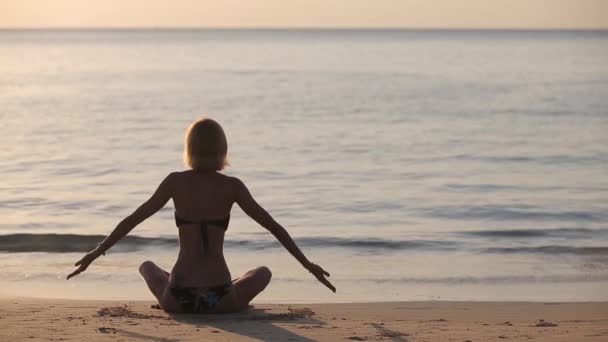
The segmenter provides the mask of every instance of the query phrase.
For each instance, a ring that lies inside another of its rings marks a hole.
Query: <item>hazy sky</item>
[[[608,0],[37,0],[0,0],[0,27],[384,27],[497,28],[608,28]]]

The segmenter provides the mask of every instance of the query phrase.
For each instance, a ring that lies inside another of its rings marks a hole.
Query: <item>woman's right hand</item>
[[[309,272],[311,272],[318,280],[335,293],[336,292],[336,288],[327,280],[325,276],[329,277],[331,275],[320,266],[316,264],[312,263],[310,263],[307,268]]]
[[[96,249],[95,249],[85,255],[82,259],[75,263],[75,266],[80,266],[76,270],[67,276],[67,280],[85,271],[91,263],[104,253],[100,252]]]

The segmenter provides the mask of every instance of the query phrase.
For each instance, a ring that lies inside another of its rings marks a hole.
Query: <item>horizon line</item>
[[[351,30],[376,30],[380,31],[384,30],[421,31],[528,31],[608,31],[608,27],[575,27],[571,28],[557,27],[450,27],[417,27],[395,26],[378,27],[336,26],[251,26],[98,26],[77,26],[21,27],[17,26],[11,27],[4,27],[0,26],[0,30],[6,31],[15,30],[48,31],[54,30],[61,31],[122,31],[131,30],[135,31],[172,30],[178,31],[183,30],[263,30],[271,31],[300,30],[342,30],[346,31]]]

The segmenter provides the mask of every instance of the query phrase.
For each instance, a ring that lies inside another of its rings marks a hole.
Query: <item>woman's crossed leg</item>
[[[232,281],[233,287],[233,291],[221,299],[214,310],[210,312],[235,312],[247,308],[251,300],[264,290],[271,280],[272,275],[270,270],[265,265],[246,272],[243,276]],[[153,295],[154,295],[163,309],[170,312],[174,312],[179,311],[179,306],[177,302],[170,292],[169,283],[170,274],[159,267],[151,261],[145,261],[139,266],[139,271]]]

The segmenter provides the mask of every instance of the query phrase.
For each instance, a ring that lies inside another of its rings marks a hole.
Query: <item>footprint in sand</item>
[[[557,327],[558,325],[558,324],[551,322],[543,321],[545,320],[541,319],[534,325],[537,327]]]
[[[153,319],[170,320],[170,318],[168,317],[153,315],[144,314],[132,311],[130,307],[126,305],[122,306],[110,307],[104,307],[98,310],[96,317],[123,317],[139,319]]]
[[[112,333],[116,334],[117,332],[118,331],[114,328],[106,327],[99,327],[98,330],[99,332],[104,333]]]
[[[409,334],[394,330],[389,329],[385,327],[384,328],[384,323],[372,323],[371,325],[377,330],[378,336],[382,337],[383,338],[389,338],[396,339],[400,340],[403,339],[403,336],[409,336]]]

